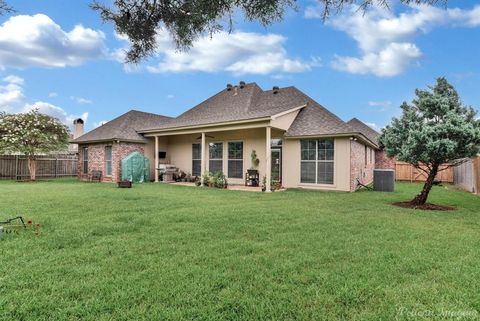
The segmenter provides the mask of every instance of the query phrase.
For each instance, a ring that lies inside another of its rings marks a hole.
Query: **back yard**
[[[450,212],[422,212],[390,206],[390,202],[411,199],[422,186],[417,184],[397,184],[397,193],[387,194],[370,192],[346,193],[295,191],[267,194],[148,184],[137,185],[132,189],[116,189],[114,185],[81,183],[71,180],[34,183],[0,182],[0,219],[21,215],[44,226],[41,236],[28,233],[6,235],[0,243],[0,320],[341,320],[448,319],[447,313],[462,314],[461,320],[476,319],[480,310],[480,198],[448,187],[433,187],[430,202],[458,207]]]

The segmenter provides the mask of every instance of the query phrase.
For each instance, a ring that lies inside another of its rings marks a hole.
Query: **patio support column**
[[[206,165],[206,154],[205,150],[206,144],[206,137],[204,132],[202,132],[201,135],[201,175],[202,179],[205,173]],[[203,184],[202,185],[203,187]]]
[[[271,127],[267,125],[266,130],[266,147],[265,168],[266,174],[265,172],[266,180],[266,192],[271,192]]]
[[[154,168],[155,182],[158,182],[158,169],[157,169],[159,165],[159,159],[158,142],[158,136],[155,136],[155,146],[154,151],[155,149],[155,158],[154,156],[155,161]]]

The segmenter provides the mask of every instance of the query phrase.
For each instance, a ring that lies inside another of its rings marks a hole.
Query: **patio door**
[[[281,148],[272,148],[271,151],[271,179],[274,181],[281,181],[281,167],[282,169],[281,163],[282,155]]]

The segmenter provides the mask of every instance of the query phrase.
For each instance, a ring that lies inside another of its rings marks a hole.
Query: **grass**
[[[38,238],[33,233],[9,234],[0,241],[0,320],[343,320],[442,320],[454,314],[464,320],[480,318],[480,198],[449,187],[434,187],[429,202],[457,207],[456,212],[419,211],[394,207],[388,203],[411,199],[422,186],[417,184],[398,184],[396,193],[358,192],[353,194],[289,190],[281,193],[263,194],[155,184],[135,185],[133,189],[117,189],[114,185],[81,183],[69,179],[42,183],[0,182],[0,218],[22,215],[45,226]]]

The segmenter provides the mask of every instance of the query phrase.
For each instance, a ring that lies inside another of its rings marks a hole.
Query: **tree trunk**
[[[432,187],[439,168],[439,164],[433,164],[430,172],[426,180],[421,192],[411,201],[411,204],[416,206],[423,205],[426,203],[429,193]]]
[[[36,160],[34,156],[28,156],[28,166],[30,174],[30,179],[33,181],[37,180],[36,179]]]

